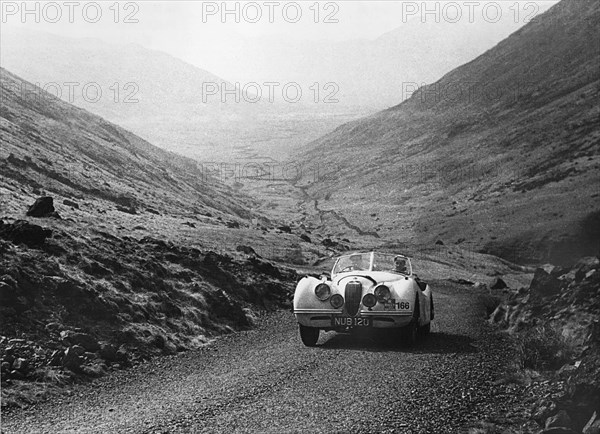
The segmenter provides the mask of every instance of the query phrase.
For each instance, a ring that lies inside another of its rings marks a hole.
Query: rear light
[[[330,303],[332,307],[336,309],[340,308],[344,305],[344,301],[343,297],[339,294],[334,294],[330,299]]]
[[[324,283],[319,283],[315,288],[315,294],[318,299],[322,301],[326,301],[331,295],[331,291],[330,286]]]
[[[372,294],[370,292],[363,297],[362,302],[365,307],[371,308],[375,306],[377,302],[377,298]]]
[[[384,285],[380,285],[375,288],[374,292],[375,296],[380,303],[383,303],[390,300],[391,298],[391,293],[389,287],[388,287]]]

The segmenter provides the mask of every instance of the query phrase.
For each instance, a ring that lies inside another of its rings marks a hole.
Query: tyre
[[[300,324],[299,326],[300,332],[300,336],[302,341],[305,346],[312,347],[316,346],[319,337],[320,329],[316,328],[304,326]]]
[[[426,336],[430,334],[431,330],[431,321],[433,320],[434,316],[434,311],[433,298],[430,298],[430,322],[424,326],[420,327],[420,333],[422,336]]]
[[[413,346],[417,342],[419,335],[419,325],[418,325],[420,309],[418,295],[415,300],[415,304],[413,312],[413,317],[409,325],[405,326],[402,332],[402,337],[403,343],[407,346]]]
[[[402,332],[402,338],[404,346],[411,346],[415,345],[418,339],[419,331],[418,323],[413,320],[409,325],[405,326]]]

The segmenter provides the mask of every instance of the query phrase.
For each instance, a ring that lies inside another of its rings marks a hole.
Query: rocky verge
[[[296,275],[295,271],[274,266],[256,255],[227,255],[201,250],[191,245],[179,244],[176,239],[124,236],[78,225],[55,216],[52,220],[35,220],[25,216],[23,220],[0,221],[0,359],[2,379],[2,406],[21,405],[42,399],[62,385],[101,376],[107,371],[126,367],[159,354],[171,354],[201,346],[215,336],[250,327],[261,312],[288,306]]]
[[[600,434],[600,317],[600,260],[596,257],[588,257],[580,260],[572,267],[559,267],[547,265],[537,269],[529,288],[508,291],[508,295],[490,316],[490,322],[504,328],[516,341],[520,351],[511,380],[521,384],[526,388],[532,417],[540,426],[543,434],[573,433]]]

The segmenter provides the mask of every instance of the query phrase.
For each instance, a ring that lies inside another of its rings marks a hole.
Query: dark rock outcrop
[[[305,234],[301,234],[300,237],[302,240],[308,243],[312,243],[312,242],[311,238],[307,235]]]
[[[64,205],[77,209],[79,209],[79,207],[78,203],[75,202],[67,199],[66,198],[63,202]]]
[[[42,226],[35,225],[23,220],[18,220],[11,224],[5,224],[0,221],[0,238],[10,241],[17,245],[20,244],[24,244],[30,247],[38,247],[42,245],[46,239],[52,235],[52,231],[41,227]]]
[[[517,340],[521,349],[521,364],[526,368],[536,370],[541,378],[534,387],[541,389],[540,396],[546,396],[535,403],[531,418],[544,427],[543,433],[582,433],[587,425],[590,434],[600,409],[600,323],[597,318],[600,307],[600,261],[595,257],[579,259],[572,267],[556,267],[549,265],[537,269],[529,288],[522,288],[517,291],[507,291],[508,297],[491,315],[490,321],[507,329]]]
[[[548,273],[542,268],[537,268],[532,281],[530,287],[531,294],[534,295],[544,297],[553,295],[557,294],[560,290],[560,281],[555,277]]]
[[[490,289],[498,290],[499,289],[504,289],[508,287],[504,280],[497,276],[490,286]]]
[[[53,202],[53,198],[49,196],[45,196],[37,199],[34,204],[30,206],[26,214],[27,216],[40,218],[47,217],[55,217],[60,218],[58,214],[55,210]]]

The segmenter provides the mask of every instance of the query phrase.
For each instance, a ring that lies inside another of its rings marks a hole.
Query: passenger
[[[351,262],[351,266],[352,270],[364,270],[362,256],[360,255],[352,255],[350,258]]]
[[[403,274],[407,274],[408,272],[407,267],[407,263],[405,258],[399,256],[394,258],[395,270],[397,272]]]

